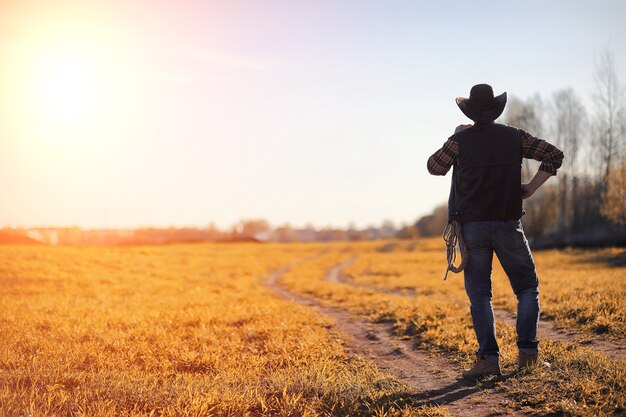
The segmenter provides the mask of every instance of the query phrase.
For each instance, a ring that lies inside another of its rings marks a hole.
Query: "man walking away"
[[[465,288],[471,304],[470,311],[479,348],[474,366],[463,372],[463,377],[472,378],[500,373],[499,355],[492,304],[492,257],[495,252],[507,275],[518,301],[516,330],[519,353],[518,368],[524,369],[539,362],[536,334],[540,310],[539,303],[538,280],[532,255],[522,227],[522,199],[532,196],[549,177],[556,174],[564,157],[561,150],[521,129],[494,123],[504,110],[507,98],[506,92],[494,98],[492,87],[486,84],[472,86],[469,98],[456,98],[457,105],[464,114],[474,121],[474,125],[461,125],[439,150],[428,159],[427,168],[432,175],[444,175],[454,166],[448,205],[450,221],[460,221],[468,250],[468,261],[464,271]],[[521,168],[523,157],[542,161],[539,170],[528,184],[521,184]]]

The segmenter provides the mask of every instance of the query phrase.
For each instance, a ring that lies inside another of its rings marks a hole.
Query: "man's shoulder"
[[[512,132],[516,132],[523,133],[521,132],[527,133],[524,129],[506,124],[494,123],[494,126],[498,129],[503,130],[507,130]]]
[[[499,135],[503,134],[529,134],[522,129],[504,124],[496,123],[492,123],[487,125],[475,125],[469,128],[459,131],[452,135],[449,139],[453,141],[457,141],[462,138],[468,137],[488,135],[492,135],[495,133]]]
[[[500,136],[506,136],[512,138],[523,141],[525,138],[532,137],[530,133],[525,130],[521,128],[504,124],[497,124],[498,134]]]

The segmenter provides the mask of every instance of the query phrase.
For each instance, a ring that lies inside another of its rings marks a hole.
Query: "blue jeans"
[[[492,284],[491,277],[493,252],[495,252],[508,278],[518,301],[516,329],[518,349],[526,354],[538,354],[538,342],[536,338],[538,320],[540,312],[538,282],[534,261],[520,220],[515,221],[491,221],[469,222],[463,224],[463,235],[468,247],[469,257],[464,273],[466,290],[471,304],[471,314],[474,328],[479,346],[477,353],[493,363],[499,361],[499,349],[496,339],[495,321],[492,306]]]

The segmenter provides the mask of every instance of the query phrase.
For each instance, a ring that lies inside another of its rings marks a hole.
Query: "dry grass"
[[[600,250],[568,250],[560,251],[554,250],[537,252],[535,258],[540,279],[543,317],[554,320],[559,326],[594,336],[600,335],[605,338],[624,343],[626,339],[626,253],[623,248],[609,248]],[[496,305],[501,305],[514,312],[514,298],[506,284],[500,284],[499,291],[495,293]],[[499,283],[503,283],[507,280],[499,264],[494,273],[494,279]]]
[[[434,407],[411,408],[388,400],[406,395],[405,388],[364,358],[347,355],[330,321],[304,308],[282,300],[260,284],[272,269],[322,251],[317,245],[264,246],[254,245],[192,245],[150,248],[108,249],[37,248],[4,247],[0,251],[1,313],[0,324],[0,416],[113,416],[174,415],[178,416],[223,415],[369,415],[392,416],[445,415],[445,410]]]
[[[445,254],[440,240],[426,240],[418,243],[413,252],[399,244],[394,251],[382,253],[367,245],[345,247],[344,254],[332,253],[288,274],[284,281],[290,288],[318,299],[327,305],[350,309],[376,321],[393,321],[398,335],[414,338],[419,346],[444,352],[456,363],[468,363],[476,347],[469,317],[469,305],[464,292],[461,275],[453,275],[446,284],[442,281]],[[611,360],[602,354],[575,344],[544,340],[541,353],[553,365],[550,369],[513,377],[498,385],[517,400],[517,405],[533,413],[550,413],[587,416],[596,415],[618,415],[626,411],[626,364],[622,361]],[[541,283],[544,310],[561,325],[575,328],[578,332],[598,333],[596,323],[608,323],[607,330],[603,333],[623,345],[626,285],[626,268],[619,265],[617,248],[597,251],[537,252],[536,257]],[[501,325],[498,330],[504,371],[513,372],[517,356],[514,327]],[[328,267],[351,255],[358,255],[356,262],[346,269],[346,280],[359,286],[328,282],[322,278]],[[498,264],[494,272],[495,303],[512,308],[514,297]],[[384,292],[389,291],[414,295],[410,298]]]
[[[211,244],[158,247],[101,249],[0,247],[0,335],[0,416],[123,415],[366,415],[387,416],[448,415],[444,407],[411,407],[408,390],[389,375],[380,371],[366,358],[348,355],[330,320],[302,306],[280,299],[262,284],[271,271],[290,263],[292,268],[280,281],[285,287],[325,304],[353,311],[368,320],[393,322],[397,335],[415,340],[417,345],[443,354],[460,366],[471,358],[475,345],[461,276],[453,275],[443,283],[444,253],[439,239],[409,244],[401,241],[392,251],[380,252],[381,242],[351,244],[227,245]],[[536,253],[544,312],[561,325],[624,344],[626,267],[620,266],[618,249],[596,251],[553,251]],[[577,345],[546,341],[541,346],[552,368],[512,377],[495,384],[513,398],[518,406],[534,414],[615,415],[625,412],[626,364]],[[514,328],[501,325],[499,333],[505,370],[511,371],[516,357]],[[329,282],[323,278],[329,268],[354,255],[357,261],[346,270],[347,278],[367,288]],[[497,268],[494,272],[495,304],[512,308],[510,288]],[[389,289],[415,294],[412,298],[383,293]]]

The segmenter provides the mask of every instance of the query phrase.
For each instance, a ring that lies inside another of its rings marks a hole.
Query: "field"
[[[509,415],[623,415],[626,411],[626,255],[623,249],[544,251],[535,253],[540,283],[543,322],[540,330],[542,355],[552,366],[521,373],[515,371],[514,297],[500,267],[494,263],[494,303],[505,375],[472,383],[455,380],[461,369],[469,365],[476,347],[461,275],[453,275],[443,282],[445,255],[442,240],[317,244],[209,244],[119,248],[84,248],[0,246],[0,416],[220,416],[261,415],[284,416],[352,415],[390,416]]]

